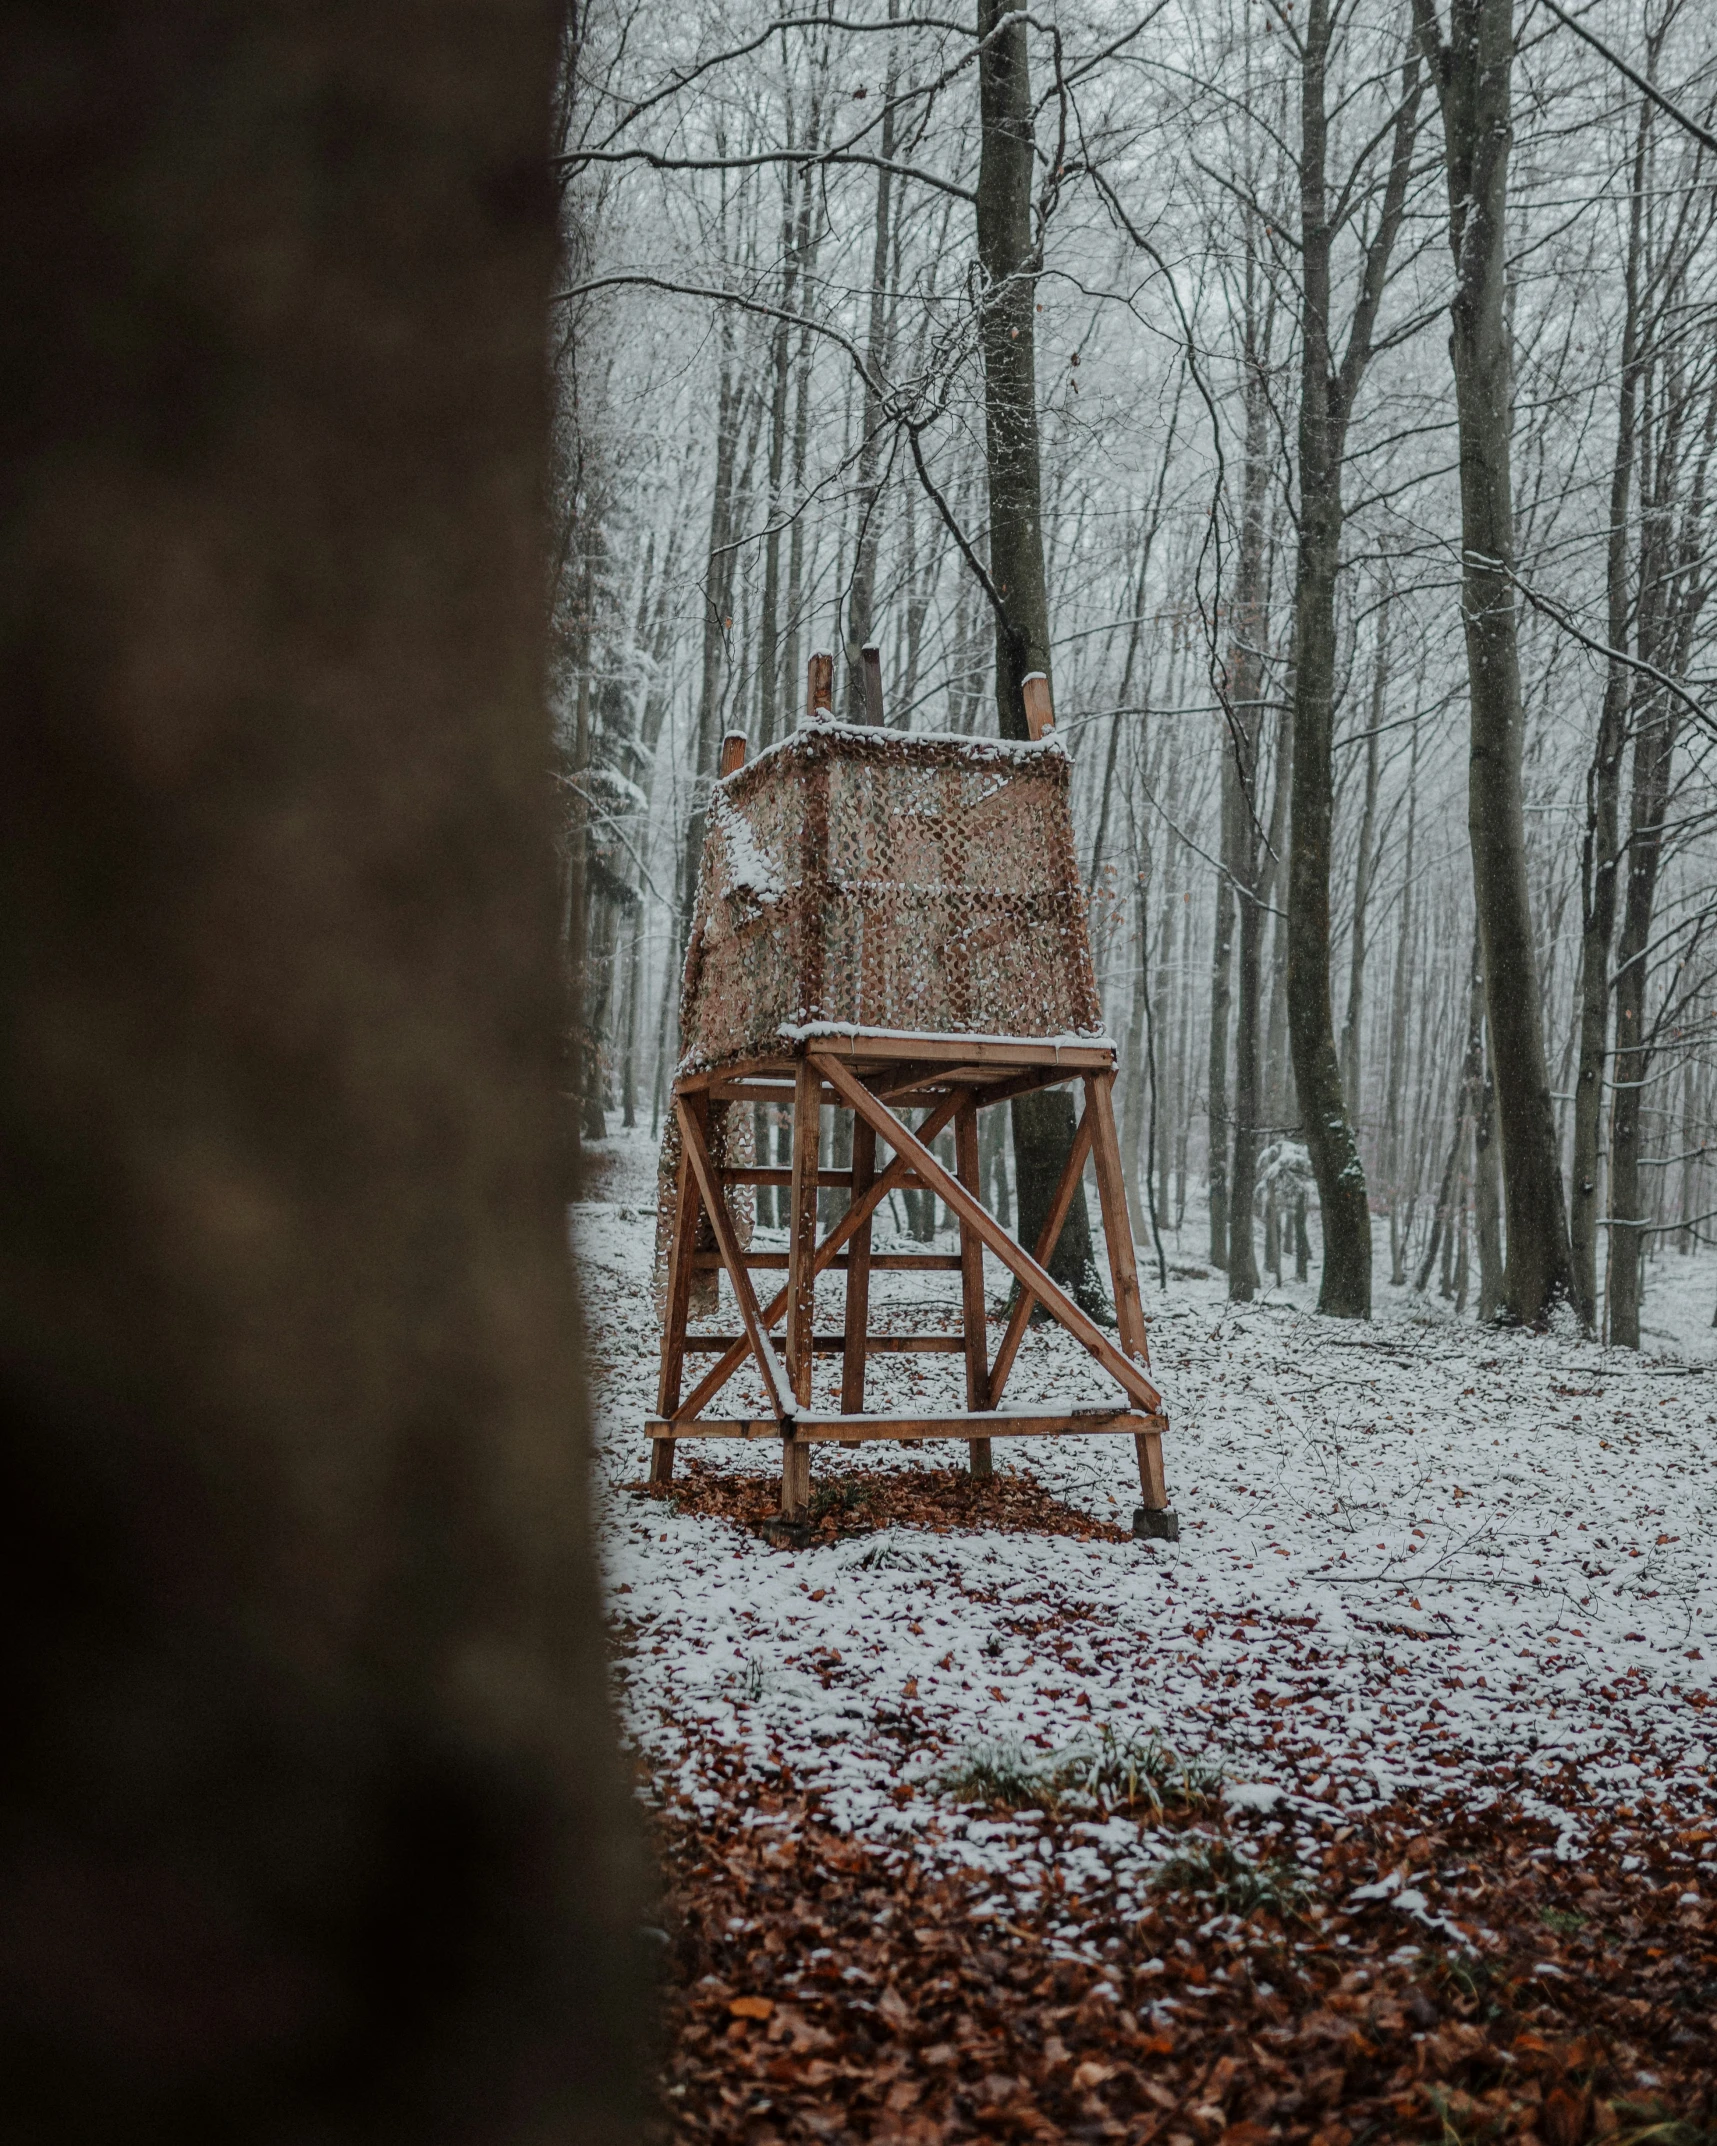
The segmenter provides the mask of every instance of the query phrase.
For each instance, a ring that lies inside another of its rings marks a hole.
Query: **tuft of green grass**
[[[873,1487],[850,1479],[826,1484],[813,1493],[809,1513],[809,1523],[813,1526],[832,1515],[838,1519],[848,1518],[873,1500]]]
[[[1611,2146],[1711,2146],[1712,2132],[1687,2120],[1676,2117],[1657,2102],[1640,2103],[1617,2101],[1611,2105],[1619,2127],[1612,2137]]]
[[[1156,1890],[1208,1899],[1215,1905],[1241,1915],[1266,1908],[1285,1923],[1302,1915],[1311,1895],[1303,1873],[1293,1860],[1281,1858],[1261,1863],[1250,1860],[1224,1839],[1195,1839],[1157,1869],[1151,1881]]]
[[[1588,1917],[1579,1911],[1559,1908],[1552,1906],[1540,1910],[1540,1921],[1555,1934],[1564,1937],[1572,1936],[1587,1925]]]
[[[1036,1808],[1053,1811],[1066,1804],[1096,1805],[1107,1810],[1160,1812],[1198,1808],[1221,1787],[1222,1769],[1202,1760],[1182,1757],[1157,1736],[1120,1738],[1106,1725],[1095,1740],[1041,1756],[1015,1741],[987,1738],[967,1747],[939,1778],[938,1786],[958,1800],[1013,1809]]]

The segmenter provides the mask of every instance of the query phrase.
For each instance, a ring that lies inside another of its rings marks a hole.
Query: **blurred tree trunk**
[[[557,20],[549,6],[153,5],[12,14],[0,50],[15,96],[6,137],[5,643],[3,1277],[6,1785],[0,1818],[7,2130],[30,2142],[459,2142],[632,2140],[640,2108],[636,1855],[607,1703],[553,1077],[561,978],[544,692],[545,317],[557,246],[546,160]]]
[[[981,139],[976,236],[983,283],[980,328],[984,373],[991,576],[1003,606],[996,620],[996,703],[1000,736],[1021,741],[1028,736],[1021,681],[1032,672],[1050,673],[1048,605],[1042,534],[1039,427],[1035,383],[1035,292],[1040,263],[1033,227],[1033,145],[1027,21],[999,0],[977,0]],[[1036,1243],[1075,1134],[1073,1091],[1055,1087],[1017,1098],[1011,1105],[1017,1177],[1018,1237],[1027,1247]],[[1073,1199],[1049,1271],[1093,1317],[1110,1317],[1106,1292],[1094,1259],[1083,1181]]]

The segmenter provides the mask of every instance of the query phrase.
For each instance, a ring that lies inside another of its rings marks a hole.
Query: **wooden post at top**
[[[744,731],[730,730],[722,737],[718,766],[719,777],[725,778],[744,766],[747,756],[748,742]]]
[[[833,655],[826,652],[815,652],[809,658],[807,672],[806,721],[828,720],[832,718],[833,698]]]
[[[1022,690],[1029,738],[1034,742],[1039,740],[1054,728],[1054,715],[1048,678],[1043,672],[1033,672],[1022,679]]]
[[[862,678],[865,707],[865,723],[870,726],[881,727],[884,721],[880,650],[872,645],[861,649]]]

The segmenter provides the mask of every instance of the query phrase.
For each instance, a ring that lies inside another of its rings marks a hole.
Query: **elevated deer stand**
[[[881,691],[867,691],[870,727],[816,720],[828,703],[829,658],[812,658],[810,724],[745,767],[742,740],[727,740],[710,814],[681,1006],[685,1055],[672,1092],[680,1145],[668,1230],[664,1332],[651,1481],[671,1479],[676,1442],[687,1437],[771,1438],[782,1442],[782,1515],[805,1513],[813,1444],[955,1437],[968,1441],[974,1477],[990,1474],[993,1437],[1117,1432],[1134,1436],[1143,1495],[1139,1532],[1173,1534],[1160,1450],[1167,1415],[1151,1378],[1113,1108],[1115,1052],[1102,1035],[1067,804],[1068,762],[1053,741],[1045,680],[1027,680],[1031,744],[905,735],[875,728]],[[1083,1087],[1083,1111],[1049,1214],[1030,1254],[980,1204],[978,1111],[1073,1079]],[[1121,1390],[1118,1402],[1006,1409],[1004,1392],[1034,1303],[1065,1326]],[[1046,1272],[1087,1161],[1095,1170],[1118,1324],[1112,1341]],[[889,1416],[865,1412],[867,1357],[943,1350],[964,1357],[966,1408],[957,1414]],[[872,1334],[870,1276],[879,1270],[959,1272],[963,1310],[959,1334]],[[711,1155],[711,1108],[762,1102],[791,1110],[791,1169],[717,1163]],[[895,1189],[934,1192],[959,1220],[959,1254],[873,1252],[875,1210]],[[764,1253],[740,1245],[727,1188],[760,1184],[788,1190],[788,1250]],[[694,1275],[713,1268],[727,1273],[744,1330],[736,1336],[687,1333]],[[983,1257],[987,1247],[1020,1285],[994,1358],[987,1348]],[[761,1376],[766,1414],[716,1417],[702,1413],[749,1358]],[[819,1121],[824,1103],[853,1112],[852,1168],[819,1168]],[[845,1275],[845,1317],[840,1331],[815,1331],[815,1277],[831,1269]],[[840,1412],[812,1409],[812,1367],[817,1354],[842,1358]],[[846,1212],[818,1239],[818,1191],[834,1185],[849,1193]],[[760,1306],[751,1275],[785,1270],[785,1286]],[[957,1167],[946,1171],[929,1145],[952,1125]],[[684,1394],[687,1356],[718,1359]],[[930,1113],[914,1130],[898,1114],[908,1108]],[[783,1355],[769,1331],[785,1318]]]

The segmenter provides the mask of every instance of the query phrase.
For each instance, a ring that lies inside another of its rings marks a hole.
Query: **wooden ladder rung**
[[[872,1270],[915,1272],[959,1272],[962,1264],[959,1254],[872,1253],[869,1264]],[[742,1254],[745,1267],[771,1271],[787,1271],[790,1256],[784,1252],[748,1252]],[[693,1255],[693,1266],[700,1270],[719,1270],[723,1264],[717,1252],[701,1252]],[[849,1255],[840,1252],[830,1260],[824,1270],[846,1268]]]
[[[732,1165],[719,1168],[716,1174],[723,1183],[791,1189],[792,1171],[785,1167],[746,1165]],[[818,1169],[817,1180],[819,1188],[850,1188],[853,1183],[851,1169]],[[916,1174],[909,1173],[900,1182],[897,1189],[910,1190],[926,1189]]]
[[[969,1442],[974,1438],[1105,1434],[1160,1435],[1168,1429],[1167,1415],[1097,1405],[1062,1409],[1019,1410],[897,1417],[803,1413],[793,1426],[793,1443],[851,1443],[944,1438]],[[781,1441],[783,1429],[771,1418],[670,1419],[646,1418],[646,1435],[654,1440],[671,1441],[699,1437]]]
[[[865,1354],[961,1353],[965,1345],[963,1336],[946,1334],[872,1335],[864,1337]],[[684,1345],[687,1354],[722,1354],[739,1343],[741,1337],[734,1335],[687,1334]],[[848,1345],[845,1333],[827,1332],[813,1335],[813,1349],[818,1355],[845,1355]],[[772,1334],[769,1338],[778,1351],[784,1348],[784,1337]]]

